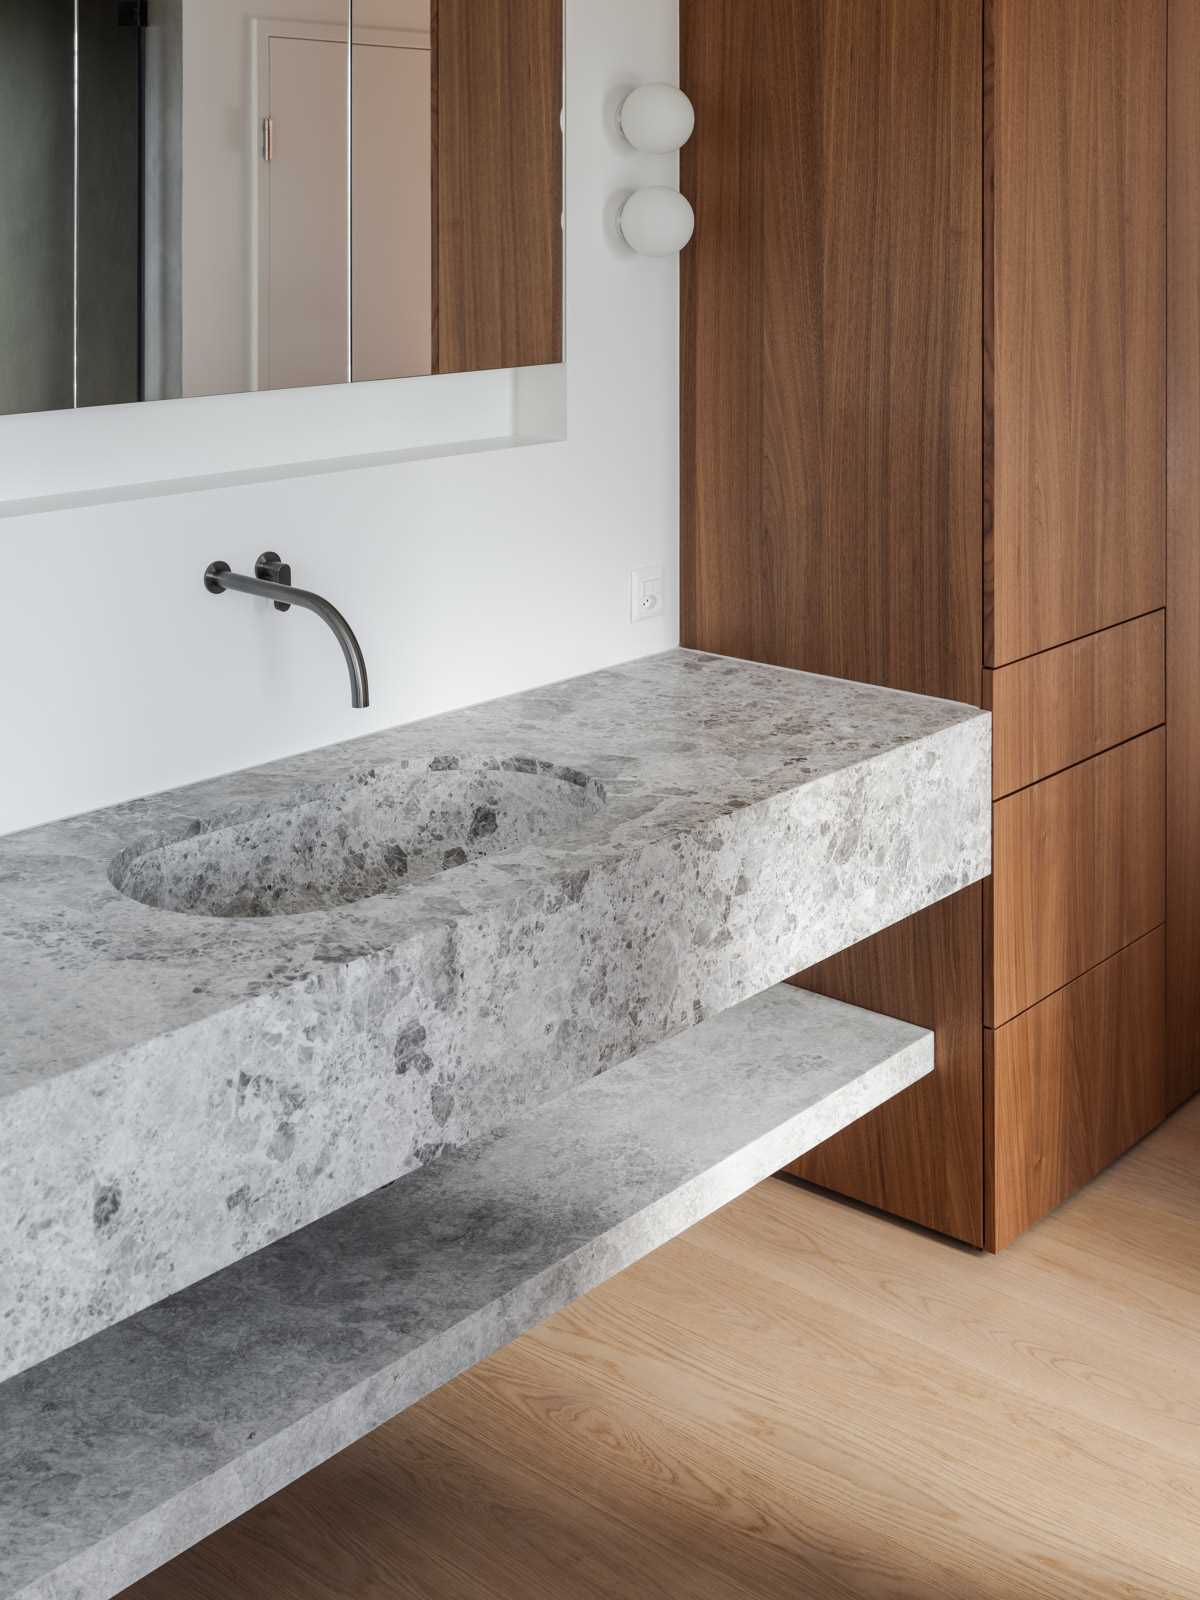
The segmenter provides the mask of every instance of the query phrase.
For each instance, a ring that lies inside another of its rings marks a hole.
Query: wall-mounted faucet
[[[329,602],[315,593],[291,587],[291,567],[274,552],[266,552],[256,562],[253,577],[235,574],[224,561],[212,562],[204,572],[204,586],[209,593],[218,595],[232,590],[272,600],[278,612],[286,612],[294,605],[313,612],[327,624],[337,639],[345,660],[350,679],[352,707],[359,709],[369,706],[368,676],[364,656],[355,634],[342,614]],[[280,590],[286,591],[286,600],[280,597]]]

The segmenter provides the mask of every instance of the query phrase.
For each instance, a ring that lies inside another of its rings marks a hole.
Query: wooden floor
[[[988,1600],[1200,1597],[1200,1101],[998,1259],[982,1257],[781,1180],[769,1182],[127,1593],[130,1600],[642,1600],[651,1597],[805,1600]]]

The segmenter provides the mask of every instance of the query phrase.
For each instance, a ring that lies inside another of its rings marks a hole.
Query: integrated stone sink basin
[[[332,783],[305,787],[283,804],[243,808],[208,820],[183,822],[150,846],[144,840],[117,855],[108,872],[114,886],[132,899],[161,910],[227,918],[287,916],[336,907],[405,888],[483,858],[567,837],[604,805],[604,787],[581,772],[526,756],[461,756],[449,754],[366,767]]]
[[[461,1147],[983,877],[990,870],[990,718],[972,707],[686,651],[672,652],[0,839],[0,1381]]]

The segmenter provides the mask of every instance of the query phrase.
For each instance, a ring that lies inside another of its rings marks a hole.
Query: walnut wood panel
[[[993,794],[998,799],[1125,741],[1165,721],[1165,613],[1158,612],[984,674],[984,702],[993,713]]]
[[[1167,734],[1168,968],[1167,1099],[1172,1108],[1200,1089],[1200,72],[1200,0],[1170,0],[1168,311],[1168,447],[1168,730]]]
[[[982,471],[981,8],[961,0],[763,0],[683,0],[683,84],[697,104],[697,133],[683,154],[683,188],[697,200],[697,238],[683,259],[682,617],[684,642],[705,649],[977,703],[981,697]],[[981,893],[974,889],[806,974],[809,986],[938,1027],[939,1070],[931,1082],[832,1145],[804,1171],[823,1183],[972,1242],[982,1241],[981,1048],[979,1032]]]
[[[1163,1084],[1165,939],[1161,927],[995,1032],[986,1032],[989,1185],[988,1246],[999,1250],[1073,1193],[1160,1122],[1165,1113]]]
[[[1164,603],[1165,281],[1165,0],[988,0],[989,294],[987,327],[990,416],[986,425],[989,486],[985,607],[988,665],[998,666],[1160,607]]]
[[[435,245],[437,370],[444,373],[552,363],[562,360],[562,0],[433,0],[433,30],[435,117]]]
[[[1164,821],[1165,785],[1165,736],[1161,728],[994,804],[989,981],[985,990],[985,1022],[1000,1025],[1162,923],[1165,912]]]
[[[977,1245],[984,1243],[983,1186],[979,1159],[983,1128],[981,1036],[978,1010],[981,981],[981,890],[977,885],[934,906],[806,972],[795,981],[805,988],[902,1018],[935,1031],[935,1074],[813,1151],[789,1169],[795,1175]]]
[[[748,7],[740,0],[686,0],[683,10],[684,81],[698,108],[697,134],[684,153],[684,187],[697,199],[698,233],[684,260],[684,435],[683,626],[685,641],[705,648],[978,703],[981,690],[981,48],[979,5],[955,0],[776,0]]]

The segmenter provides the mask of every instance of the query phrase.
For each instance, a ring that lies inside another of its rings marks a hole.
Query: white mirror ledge
[[[561,442],[566,436],[566,367],[547,366],[89,408],[0,417],[0,520],[41,512],[451,456]],[[154,460],[155,477],[146,479],[146,461]]]

